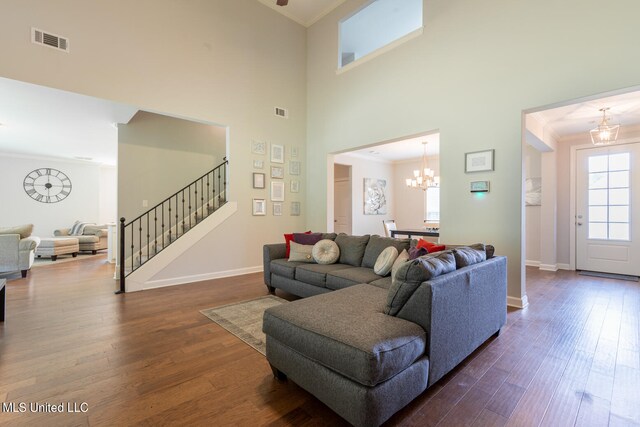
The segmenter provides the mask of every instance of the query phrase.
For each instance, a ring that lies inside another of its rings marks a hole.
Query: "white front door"
[[[638,221],[640,198],[640,174],[637,169],[640,164],[640,143],[577,150],[576,179],[576,269],[583,270],[640,276],[640,221]]]

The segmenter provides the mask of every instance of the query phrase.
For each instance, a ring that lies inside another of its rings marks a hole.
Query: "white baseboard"
[[[559,269],[558,268],[557,264],[540,264],[539,267],[540,270],[545,271],[555,272]]]
[[[561,270],[565,270],[574,271],[575,269],[569,264],[562,263],[558,263],[557,266],[558,269]]]
[[[521,308],[526,308],[528,305],[528,299],[526,295],[522,296],[524,297],[518,298],[520,297],[515,297],[507,296],[507,305],[512,307]]]
[[[244,268],[201,274],[178,277],[173,277],[173,278],[149,281],[144,284],[144,290],[159,288],[203,281],[217,279],[221,278],[238,276],[248,274],[262,272],[264,267],[260,265],[258,266],[248,267]]]
[[[529,260],[525,260],[525,264],[526,266],[535,267],[539,267],[540,265],[540,261]]]

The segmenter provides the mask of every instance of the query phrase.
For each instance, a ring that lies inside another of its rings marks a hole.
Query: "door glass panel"
[[[620,171],[616,172],[609,172],[609,188],[625,188],[629,187],[629,171]],[[602,187],[597,187],[600,188]]]
[[[616,154],[608,156],[609,158],[609,165],[608,167],[609,171],[630,170],[630,157],[629,153],[619,153],[621,154]],[[602,157],[608,157],[606,156],[599,156]]]
[[[630,211],[629,207],[630,199],[630,152],[616,154],[591,156],[588,160],[588,239],[630,240]]]
[[[599,189],[608,188],[608,175],[605,171],[600,173],[589,173],[589,189]]]
[[[608,169],[608,155],[601,155],[599,156],[593,156],[589,157],[588,166],[588,173],[601,172],[606,172]]]
[[[609,190],[609,205],[629,205],[629,191],[628,187],[623,189],[615,189]]]
[[[629,240],[629,223],[609,223],[609,239],[614,240]]]
[[[607,207],[605,206],[592,206],[590,207],[589,208],[589,221],[594,222],[607,222],[608,220],[607,211]]]
[[[600,205],[607,205],[607,190],[589,190],[589,206]]]
[[[625,223],[629,222],[629,206],[610,206],[609,209],[609,221],[614,222],[625,222]],[[599,220],[594,220],[597,221]]]
[[[589,239],[607,239],[607,223],[599,223],[589,222]]]

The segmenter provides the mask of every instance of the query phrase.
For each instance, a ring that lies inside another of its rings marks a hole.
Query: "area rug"
[[[208,309],[199,311],[204,315],[231,333],[262,354],[266,356],[265,339],[265,335],[262,331],[262,324],[264,311],[271,307],[288,302],[274,295],[269,295],[251,300]]]
[[[106,260],[106,253],[100,253],[95,255],[86,254],[80,254],[75,258],[70,255],[62,255],[58,257],[56,261],[52,261],[50,257],[35,258],[34,263],[31,268],[38,267],[56,265],[71,262],[91,260],[97,258],[102,257]]]

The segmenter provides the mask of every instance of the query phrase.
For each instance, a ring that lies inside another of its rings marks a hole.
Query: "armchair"
[[[95,255],[98,250],[108,249],[108,227],[105,225],[88,225],[84,227],[83,235],[70,235],[71,228],[58,229],[54,231],[54,237],[73,237],[78,239],[79,243],[79,251],[90,251]]]
[[[34,261],[35,251],[40,242],[39,237],[29,237],[33,226],[16,227],[9,229],[0,229],[0,272],[8,272],[21,271],[22,277],[25,278]]]

